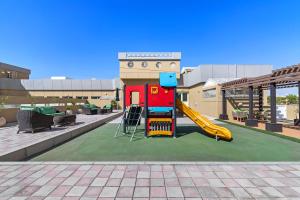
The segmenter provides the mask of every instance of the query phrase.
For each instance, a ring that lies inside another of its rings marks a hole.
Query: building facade
[[[221,64],[207,64],[194,67],[183,67],[181,71],[181,52],[118,52],[119,68],[119,78],[110,80],[76,80],[60,77],[49,79],[29,80],[30,70],[2,63],[0,63],[0,69],[1,73],[0,80],[0,96],[29,96],[50,97],[74,99],[84,99],[101,107],[109,103],[116,98],[116,88],[122,89],[123,85],[137,85],[159,83],[159,72],[175,72],[178,82],[177,92],[180,99],[194,109],[202,114],[211,116],[218,117],[221,112],[221,95],[220,84],[229,81],[245,77],[253,77],[271,73],[272,71],[272,65],[262,65]],[[234,105],[228,101],[227,112],[231,118],[231,112],[234,107]],[[122,105],[122,91],[120,91],[120,100],[119,104]],[[247,108],[247,101],[245,101],[243,106]]]

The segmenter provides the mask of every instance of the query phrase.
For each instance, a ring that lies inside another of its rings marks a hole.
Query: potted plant
[[[5,117],[1,116],[1,113],[4,108],[6,101],[8,98],[9,97],[1,97],[0,102],[0,127],[2,127],[6,125],[6,121]]]
[[[69,115],[73,114],[73,111],[72,106],[67,105],[66,108],[66,114]]]

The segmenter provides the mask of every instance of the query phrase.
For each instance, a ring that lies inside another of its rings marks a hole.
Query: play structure
[[[124,100],[123,105],[124,113],[121,122],[118,127],[115,137],[119,135],[123,126],[123,134],[131,134],[131,140],[133,139],[138,126],[139,125],[143,114],[145,119],[145,131],[144,133],[145,137],[156,136],[169,136],[176,137],[176,108],[187,116],[208,134],[218,139],[231,140],[232,138],[231,132],[225,128],[214,124],[209,120],[192,109],[176,98],[176,88],[177,84],[176,73],[168,72],[160,73],[160,79],[159,84],[150,84],[130,86],[125,85],[123,90]]]

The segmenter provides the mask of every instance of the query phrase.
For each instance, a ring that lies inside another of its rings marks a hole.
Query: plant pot
[[[0,127],[2,127],[6,125],[6,119],[4,117],[0,117]]]
[[[71,110],[66,110],[66,114],[68,115],[72,115],[73,113],[73,111]]]

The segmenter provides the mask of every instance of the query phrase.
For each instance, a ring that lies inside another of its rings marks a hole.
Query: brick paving
[[[66,135],[73,131],[81,128],[86,127],[91,124],[104,120],[110,117],[118,115],[119,113],[115,112],[110,114],[102,115],[88,115],[78,114],[76,117],[76,125],[71,126],[53,127],[52,130],[47,129],[40,131],[38,131],[33,134],[31,133],[21,132],[17,134],[18,129],[17,124],[11,126],[5,127],[0,128],[0,157],[7,155],[14,152],[18,152],[18,151],[26,148],[46,141],[56,137]],[[6,161],[10,159],[8,159],[2,159]],[[64,137],[70,137],[69,135]],[[50,143],[54,143],[51,140]],[[13,155],[9,157],[14,157]],[[35,148],[39,149],[40,147]]]
[[[300,163],[176,163],[131,163],[71,162],[22,162],[18,163],[0,163],[0,200],[7,200],[40,199],[55,200],[66,199],[70,200],[81,199],[87,200],[100,199],[175,199],[269,199],[300,199]]]

